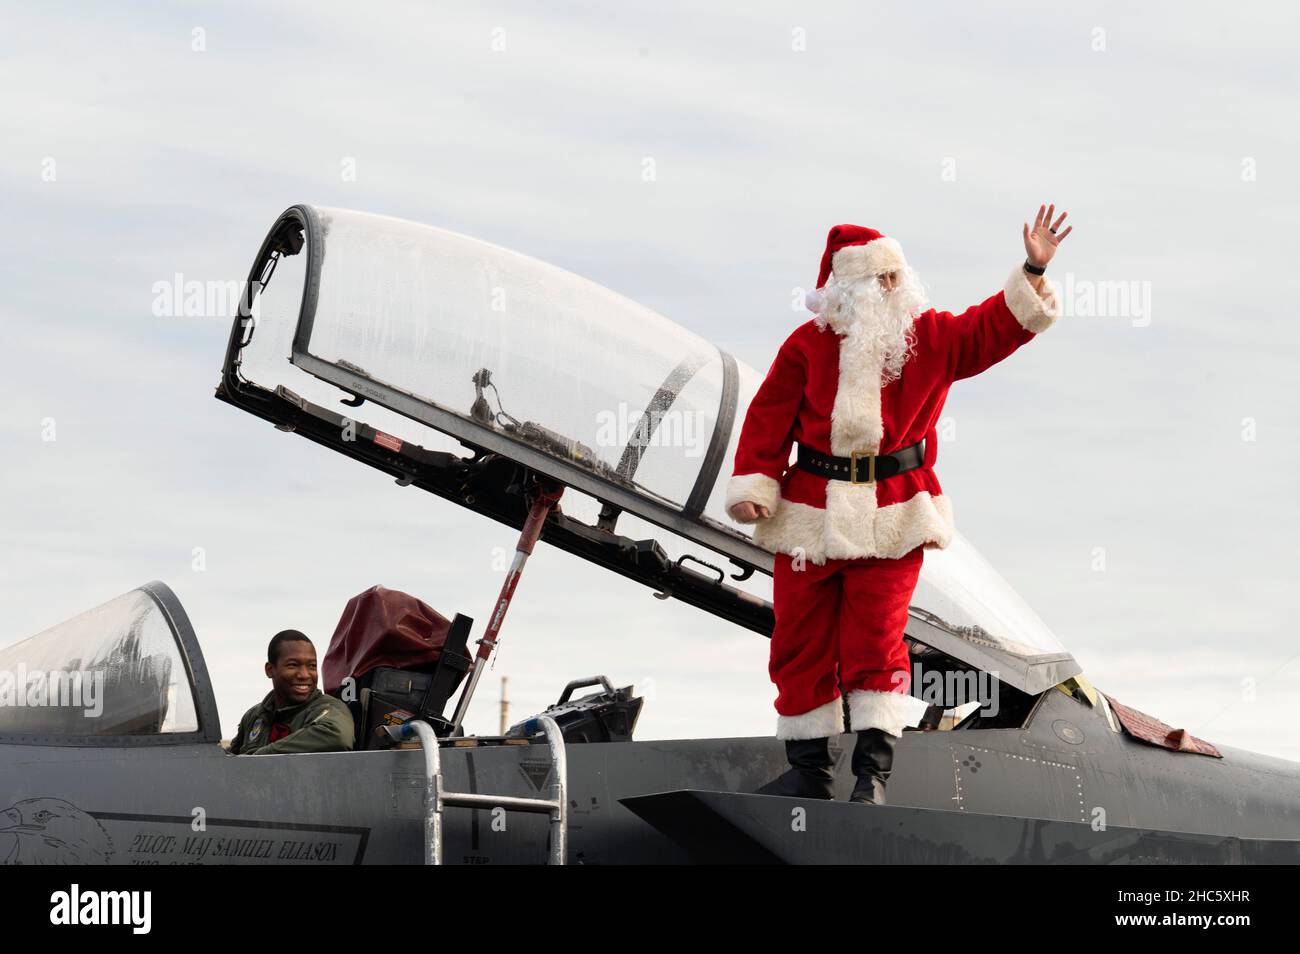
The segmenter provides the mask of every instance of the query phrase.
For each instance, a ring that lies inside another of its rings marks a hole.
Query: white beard
[[[886,292],[875,275],[841,284],[832,274],[823,287],[817,304],[815,322],[821,328],[829,327],[835,332],[852,338],[855,350],[860,349],[871,365],[881,367],[881,386],[898,378],[915,345],[914,321],[928,308],[928,300],[913,268],[906,267],[899,272],[900,282],[892,292]]]

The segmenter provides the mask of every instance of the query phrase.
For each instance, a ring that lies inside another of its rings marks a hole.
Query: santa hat
[[[817,311],[822,296],[820,291],[833,272],[838,282],[849,283],[902,269],[907,265],[901,247],[896,240],[870,228],[849,224],[835,225],[830,231],[821,263],[816,289],[806,297],[809,310]]]

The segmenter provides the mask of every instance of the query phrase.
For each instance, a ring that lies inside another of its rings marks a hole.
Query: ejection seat
[[[459,613],[450,621],[413,595],[376,585],[349,600],[335,630],[321,668],[325,690],[348,705],[356,725],[355,750],[387,747],[388,741],[381,735],[383,726],[397,726],[416,716],[428,721],[438,736],[450,735],[451,723],[444,715],[448,701],[461,682],[471,662],[465,647],[474,620]]]

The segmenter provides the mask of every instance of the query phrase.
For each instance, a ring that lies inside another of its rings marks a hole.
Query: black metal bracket
[[[465,444],[473,455],[465,458],[446,451],[433,451],[408,442],[400,442],[370,426],[310,402],[281,385],[273,392],[228,373],[216,390],[216,398],[388,474],[405,486],[413,486],[454,502],[515,529],[521,529],[528,515],[529,470],[516,462]],[[684,565],[685,558],[673,562],[655,539],[638,540],[598,529],[558,511],[552,511],[542,531],[543,541],[679,600],[768,637],[775,623],[771,603],[721,581],[722,571],[710,565],[711,575]],[[353,438],[346,441],[342,435],[350,422]]]

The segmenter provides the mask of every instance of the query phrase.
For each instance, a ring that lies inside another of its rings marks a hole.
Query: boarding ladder
[[[440,741],[428,723],[416,720],[386,729],[390,737],[400,740],[418,739],[424,755],[425,773],[424,829],[424,862],[429,865],[441,865],[443,861],[442,813],[445,807],[500,808],[512,811],[549,814],[550,820],[550,846],[548,864],[564,865],[567,857],[567,758],[564,738],[555,720],[540,714],[535,720],[545,734],[552,762],[550,797],[528,797],[452,792],[444,790],[440,758]]]

